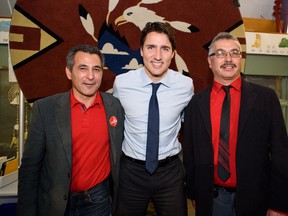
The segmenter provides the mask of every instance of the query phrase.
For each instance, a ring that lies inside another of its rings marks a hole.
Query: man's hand
[[[195,200],[191,200],[192,207],[195,209],[196,203],[195,205]]]
[[[288,213],[283,213],[274,211],[269,209],[267,212],[266,216],[288,216]]]

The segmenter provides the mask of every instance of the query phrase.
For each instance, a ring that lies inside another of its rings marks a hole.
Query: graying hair
[[[208,56],[210,56],[214,51],[213,49],[214,43],[218,41],[219,40],[225,39],[229,40],[233,40],[237,42],[236,43],[239,45],[240,51],[241,53],[242,49],[241,51],[241,45],[238,39],[233,35],[227,32],[221,32],[217,34],[212,41],[209,47]]]

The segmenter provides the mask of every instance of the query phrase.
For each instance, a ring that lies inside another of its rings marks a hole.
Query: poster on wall
[[[9,42],[9,31],[11,19],[9,18],[0,18],[0,44],[8,44]]]
[[[288,35],[286,34],[273,34],[269,33],[253,32],[247,32],[245,33],[246,37],[246,40],[247,44],[246,49],[247,47],[247,53],[254,54],[278,55],[288,55]]]

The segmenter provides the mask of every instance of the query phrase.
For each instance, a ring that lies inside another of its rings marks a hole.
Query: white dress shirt
[[[145,72],[144,67],[136,70],[132,70],[126,73],[116,76],[113,88],[113,95],[119,99],[125,111],[124,134],[124,139],[122,149],[126,156],[145,161],[146,151],[148,112],[149,101],[152,93],[152,81]],[[158,160],[178,154],[181,150],[181,145],[178,139],[178,135],[181,125],[181,116],[182,112],[192,97],[194,90],[192,79],[179,72],[169,69],[166,75],[160,80],[161,84],[157,92],[160,113],[159,144],[159,153]]]

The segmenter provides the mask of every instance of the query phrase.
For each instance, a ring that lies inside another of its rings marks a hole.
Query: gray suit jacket
[[[26,216],[38,216],[42,215],[49,216],[63,216],[66,208],[71,180],[72,146],[70,103],[70,92],[64,92],[38,100],[33,105],[33,115],[30,125],[28,137],[25,146],[21,166],[19,170],[18,195],[17,215]],[[114,197],[116,197],[118,182],[122,141],[123,140],[124,116],[122,107],[117,99],[108,93],[101,93],[101,95],[105,108],[111,145],[111,174],[113,181],[113,185]],[[115,116],[118,121],[117,125],[114,127],[110,125],[109,120],[111,116]],[[115,208],[115,199],[113,199],[112,212]]]

